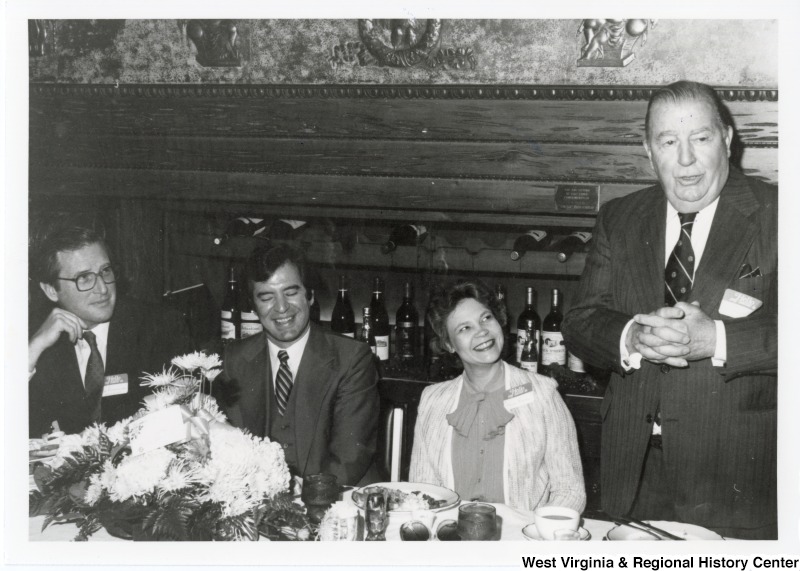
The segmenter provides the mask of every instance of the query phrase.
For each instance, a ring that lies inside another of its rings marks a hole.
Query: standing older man
[[[593,241],[575,301],[564,322],[565,339],[573,352],[592,364],[614,370],[601,410],[603,421],[601,473],[603,509],[612,514],[630,514],[641,519],[676,520],[708,527],[728,536],[759,539],[776,538],[777,270],[777,189],[742,174],[728,166],[733,129],[714,91],[706,85],[683,81],[656,91],[647,108],[645,147],[660,184],[607,203],[598,214]]]
[[[226,350],[222,382],[217,383],[223,408],[234,425],[283,444],[288,465],[293,473],[301,476],[323,472],[336,475],[340,484],[368,483],[379,478],[373,464],[379,412],[378,377],[372,353],[366,344],[333,334],[310,322],[310,304],[304,283],[305,265],[301,253],[287,246],[278,246],[271,249],[255,249],[247,263],[248,283],[254,307],[264,328],[262,333],[230,344]]]
[[[79,432],[96,421],[111,424],[136,412],[148,391],[140,386],[140,377],[145,373],[160,371],[174,356],[187,352],[192,346],[182,315],[126,298],[118,298],[116,289],[117,271],[111,262],[104,239],[91,228],[75,224],[65,223],[53,227],[37,245],[32,259],[33,273],[42,291],[55,306],[29,341],[29,434],[38,437],[49,430],[53,421],[58,421],[60,429],[69,433]]]

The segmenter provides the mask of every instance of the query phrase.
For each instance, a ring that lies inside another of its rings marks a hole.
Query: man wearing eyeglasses
[[[53,421],[58,421],[60,429],[68,433],[76,433],[95,422],[103,422],[109,425],[136,412],[147,391],[138,385],[143,373],[159,371],[175,356],[192,348],[186,328],[179,315],[168,314],[130,299],[118,299],[116,286],[117,276],[102,237],[93,230],[79,226],[64,226],[53,230],[38,244],[32,264],[34,276],[45,295],[55,306],[29,341],[29,432],[31,436],[40,436],[51,429]]]

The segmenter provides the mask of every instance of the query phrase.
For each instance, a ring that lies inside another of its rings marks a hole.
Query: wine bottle
[[[342,275],[340,278],[340,282],[337,299],[331,317],[331,329],[335,332],[353,338],[355,337],[355,325],[353,309],[350,302],[346,276]]]
[[[561,291],[555,287],[552,291],[551,306],[550,311],[545,317],[542,323],[541,357],[542,373],[547,374],[551,365],[555,364],[565,366],[567,358],[565,345],[561,328],[563,317],[561,310]]]
[[[245,287],[239,292],[240,324],[240,338],[243,339],[250,336],[255,335],[263,331],[263,327],[257,314],[252,305],[252,301]]]
[[[519,363],[519,367],[525,370],[530,371],[535,373],[538,372],[538,360],[536,340],[534,336],[528,336],[525,341]]]
[[[376,341],[371,323],[370,307],[364,307],[363,310],[362,326],[360,340],[368,344],[373,354],[376,354]]]
[[[269,230],[269,238],[276,240],[285,240],[294,239],[297,235],[300,228],[306,225],[306,221],[283,219],[273,220]]]
[[[240,338],[240,315],[238,301],[238,287],[233,264],[229,268],[229,276],[221,309],[221,337],[224,343]]]
[[[373,293],[370,306],[373,333],[375,337],[376,349],[376,355],[380,361],[388,361],[390,356],[390,327],[388,315],[384,302],[383,283],[380,277],[374,279]]]
[[[539,332],[541,325],[541,321],[539,316],[535,309],[536,305],[535,289],[528,285],[526,293],[526,304],[525,308],[518,318],[517,325],[516,363],[521,363],[522,353],[526,343],[529,338],[533,338],[537,353],[538,352],[539,342]]]
[[[571,372],[579,379],[585,377],[587,373],[584,362],[578,357],[572,353],[573,352],[568,351],[568,367]]]
[[[421,225],[403,224],[405,225],[396,226],[392,231],[388,240],[381,247],[381,253],[387,254],[392,252],[400,245],[414,246],[419,244],[424,240],[427,235],[427,230],[425,226]]]
[[[592,237],[592,233],[585,231],[577,231],[564,238],[558,245],[558,249],[557,258],[559,262],[564,263],[572,256],[572,254],[583,249],[588,244]]]
[[[221,245],[232,237],[257,237],[266,238],[266,232],[267,226],[265,220],[261,218],[245,217],[239,217],[229,222],[222,235],[215,236],[214,241],[215,245]]]
[[[528,251],[540,251],[547,247],[551,241],[552,235],[545,230],[537,229],[528,231],[528,232],[517,237],[513,245],[510,257],[512,261],[518,261]]]
[[[512,339],[510,331],[510,325],[512,318],[507,306],[506,295],[506,290],[504,284],[495,284],[495,295],[497,299],[505,309],[506,315],[506,323],[502,327],[504,338],[504,346],[501,355],[502,359],[508,362],[513,358],[514,352],[511,344]]]
[[[404,287],[404,299],[396,314],[396,329],[395,333],[396,345],[395,355],[402,360],[415,360],[417,355],[418,335],[418,313],[413,303],[413,292],[411,283],[406,281]]]
[[[310,303],[309,310],[310,316],[310,320],[315,323],[319,324],[321,321],[321,311],[314,288],[309,289]]]

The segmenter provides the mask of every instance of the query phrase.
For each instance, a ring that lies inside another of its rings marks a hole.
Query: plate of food
[[[441,511],[457,505],[460,501],[459,495],[450,489],[426,483],[398,482],[387,482],[374,484],[357,489],[352,492],[352,499],[357,507],[364,509],[366,498],[372,492],[385,491],[388,500],[389,512],[396,513],[423,510]]]
[[[700,526],[678,522],[666,521],[648,521],[649,524],[653,526],[687,540],[721,540],[725,538],[715,532]],[[626,525],[618,525],[607,532],[606,538],[610,540],[624,541],[647,540],[657,540],[661,539],[656,534],[634,527]]]
[[[58,442],[49,442],[43,439],[29,439],[29,463],[37,462],[54,457],[58,450],[59,446]]]

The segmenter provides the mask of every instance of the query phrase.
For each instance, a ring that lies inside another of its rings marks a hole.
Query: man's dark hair
[[[287,244],[280,244],[270,248],[258,247],[253,250],[246,263],[245,272],[249,290],[252,295],[254,283],[269,280],[276,270],[286,263],[290,263],[296,267],[302,284],[306,287],[306,263],[305,258],[301,251]]]
[[[697,82],[682,80],[657,89],[649,99],[645,121],[645,136],[648,141],[650,136],[651,109],[658,103],[674,103],[686,101],[697,101],[707,103],[714,112],[719,126],[723,130],[729,127],[733,127],[733,121],[729,111],[722,102],[714,89],[707,85]]]
[[[57,256],[59,252],[66,252],[75,251],[92,244],[101,244],[108,254],[108,248],[103,235],[95,229],[88,226],[67,224],[54,227],[36,239],[32,246],[33,254],[31,258],[31,273],[34,280],[52,285],[58,289],[60,268]]]
[[[499,301],[493,292],[480,280],[460,280],[449,286],[433,293],[431,297],[427,318],[437,337],[431,341],[431,348],[438,353],[446,352],[446,345],[449,341],[447,330],[447,319],[461,301],[465,299],[474,299],[489,309],[502,327],[506,325],[507,317],[505,305]]]

